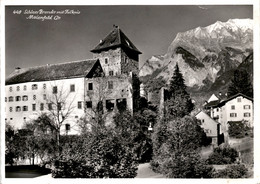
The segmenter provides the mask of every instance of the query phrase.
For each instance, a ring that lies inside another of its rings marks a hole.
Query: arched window
[[[21,111],[21,107],[20,106],[16,106],[16,112],[20,112]]]
[[[20,96],[16,96],[16,101],[21,101],[21,97]]]
[[[9,98],[9,102],[13,102],[13,96],[10,96]]]
[[[28,100],[28,96],[24,95],[22,98],[23,101],[27,101]]]
[[[33,84],[32,86],[32,90],[37,90],[38,87],[37,84]]]

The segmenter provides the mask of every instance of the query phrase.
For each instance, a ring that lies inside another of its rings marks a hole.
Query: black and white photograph
[[[193,4],[123,5],[119,4],[105,5],[64,5],[6,4],[2,5],[2,16],[1,42],[1,154],[1,170],[3,183],[20,179],[54,182],[63,179],[93,179],[133,178],[132,183],[142,179],[193,179],[227,179],[223,181],[235,182],[237,178],[256,183],[260,181],[255,169],[257,146],[255,128],[256,113],[255,101],[257,81],[255,79],[256,63],[259,58],[255,46],[259,40],[254,39],[259,32],[255,32],[259,17],[256,18],[256,4]]]

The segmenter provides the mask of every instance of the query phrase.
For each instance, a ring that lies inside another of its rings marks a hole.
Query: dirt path
[[[162,175],[154,172],[149,168],[150,166],[150,164],[148,163],[144,163],[146,164],[140,164],[138,167],[137,175],[136,178],[166,178]]]

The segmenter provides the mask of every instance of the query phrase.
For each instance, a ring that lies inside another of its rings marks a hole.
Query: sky
[[[142,53],[139,58],[140,66],[153,55],[165,54],[169,46],[176,36],[178,32],[184,32],[199,26],[204,27],[219,21],[225,22],[230,19],[239,18],[253,18],[253,6],[247,5],[212,5],[208,6],[176,5],[146,6],[148,5],[138,6],[111,6],[6,6],[5,11],[5,46],[6,76],[10,74],[16,67],[24,68],[49,64],[53,64],[88,59],[92,58],[91,50],[98,44],[100,40],[105,38],[113,28],[113,25],[117,25]],[[41,9],[44,11],[56,11],[51,20],[37,20],[29,19],[30,14],[25,13],[29,11],[38,11]],[[62,11],[67,9],[71,13],[71,9],[80,14],[57,14],[57,11]],[[54,20],[54,16],[58,16],[58,20]]]

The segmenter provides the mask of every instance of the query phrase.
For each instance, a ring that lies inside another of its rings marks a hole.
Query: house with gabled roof
[[[206,134],[206,135],[212,139],[212,144],[214,145],[218,145],[218,136],[221,134],[220,123],[211,118],[206,112],[202,111],[201,111],[194,116],[201,122],[201,126]]]
[[[205,104],[204,109],[209,111],[207,111],[211,118],[212,118],[221,124],[221,130],[224,134],[224,135],[227,139],[228,133],[228,122],[236,122],[238,121],[246,123],[249,127],[253,127],[253,98],[247,96],[241,93],[237,94],[223,100],[215,100],[208,102],[210,103]]]
[[[227,122],[231,121],[246,121],[251,128],[253,125],[253,98],[247,96],[241,93],[239,93],[219,103],[217,107],[218,108],[220,109],[220,116],[218,121],[223,125],[223,127],[227,129]]]
[[[32,67],[30,68],[18,68],[6,78],[5,91],[5,120],[18,129],[22,128],[25,122],[32,121],[44,113],[50,113],[58,109],[62,110],[59,118],[67,118],[61,128],[61,134],[76,134],[80,132],[77,122],[87,114],[90,115],[93,109],[100,108],[109,114],[113,114],[117,110],[127,109],[133,112],[140,86],[134,85],[138,71],[139,54],[142,54],[127,37],[118,26],[114,26],[111,32],[91,51],[93,54],[93,59],[63,63]]]

